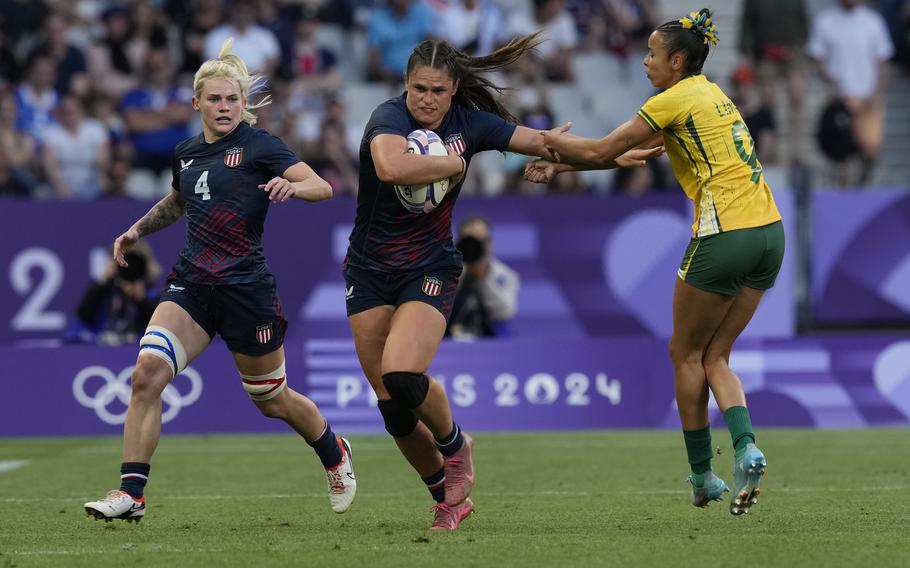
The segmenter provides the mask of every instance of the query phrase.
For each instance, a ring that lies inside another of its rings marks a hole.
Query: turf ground
[[[748,516],[732,517],[723,503],[702,511],[688,504],[687,468],[680,433],[632,431],[476,435],[477,513],[452,534],[428,533],[430,496],[387,437],[352,436],[358,491],[353,507],[343,516],[330,512],[322,471],[313,452],[292,436],[240,436],[164,437],[157,452],[148,489],[148,515],[140,524],[104,523],[86,517],[81,504],[115,487],[118,474],[120,441],[112,438],[0,439],[0,567],[53,566],[361,566],[378,567],[635,566],[906,566],[910,545],[910,431],[898,429],[851,431],[761,430],[759,441],[770,462],[760,502]],[[715,443],[721,450],[714,467],[731,483],[732,454],[727,432],[715,430]],[[14,461],[26,461],[24,466],[2,471]]]

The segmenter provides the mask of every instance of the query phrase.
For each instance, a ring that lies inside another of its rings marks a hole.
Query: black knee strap
[[[393,400],[397,402],[408,410],[413,410],[423,403],[428,393],[429,387],[429,381],[427,375],[420,373],[397,371],[388,373],[382,376],[383,384]]]
[[[378,400],[378,407],[384,421],[386,431],[394,437],[399,438],[410,435],[415,430],[418,420],[414,413],[393,400]]]

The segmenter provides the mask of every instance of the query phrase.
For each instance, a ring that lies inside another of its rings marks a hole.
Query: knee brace
[[[283,362],[278,369],[270,373],[263,375],[245,375],[241,373],[242,382],[245,390],[253,401],[265,401],[273,398],[282,392],[286,387],[286,378],[285,363]]]
[[[415,430],[418,421],[414,413],[393,400],[378,400],[378,407],[384,421],[386,431],[392,436],[398,438],[407,436]]]
[[[169,364],[174,377],[186,367],[187,360],[184,348],[175,334],[164,327],[151,325],[146,330],[139,343],[140,347],[140,355],[145,354],[153,355],[162,359]]]
[[[428,393],[429,387],[429,382],[428,378],[424,373],[418,373],[397,371],[388,373],[382,376],[383,384],[393,400],[409,410],[413,410],[423,403]]]

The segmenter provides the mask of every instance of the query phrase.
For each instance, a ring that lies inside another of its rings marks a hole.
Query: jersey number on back
[[[207,183],[208,171],[206,170],[202,172],[202,173],[196,183],[194,190],[196,194],[202,194],[202,200],[210,200],[211,198],[209,187]]]
[[[757,183],[761,176],[762,168],[757,159],[755,145],[747,127],[744,122],[740,120],[736,120],[732,126],[732,134],[737,151],[740,157],[752,170],[752,174],[750,179],[753,183]],[[746,141],[748,141],[748,146],[751,152],[747,152],[746,147]]]

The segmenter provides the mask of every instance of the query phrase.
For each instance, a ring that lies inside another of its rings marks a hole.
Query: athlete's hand
[[[524,178],[535,183],[549,183],[559,172],[557,164],[547,160],[541,159],[528,162],[525,167],[524,174]]]
[[[544,144],[550,155],[548,161],[557,162],[561,161],[559,154],[553,149],[552,145],[556,137],[557,137],[568,131],[572,126],[572,122],[568,122],[565,124],[547,131],[541,130],[540,133],[544,140]]]
[[[450,156],[453,155],[457,156],[461,159],[459,161],[462,167],[460,172],[451,176],[450,175],[448,187],[450,191],[452,189],[465,178],[466,171],[466,166],[467,168],[466,160],[457,153],[452,147],[447,145],[446,148]]]
[[[122,267],[127,267],[129,264],[125,261],[124,254],[139,240],[140,236],[137,230],[132,227],[116,239],[114,243],[113,254],[113,259]]]
[[[642,167],[646,165],[648,159],[656,158],[664,153],[664,146],[661,145],[654,148],[644,149],[632,149],[615,159],[617,166],[626,168],[631,167]]]
[[[289,181],[282,177],[275,177],[265,184],[259,184],[258,187],[269,194],[270,201],[279,203],[283,203],[294,197],[297,191],[294,185]]]

